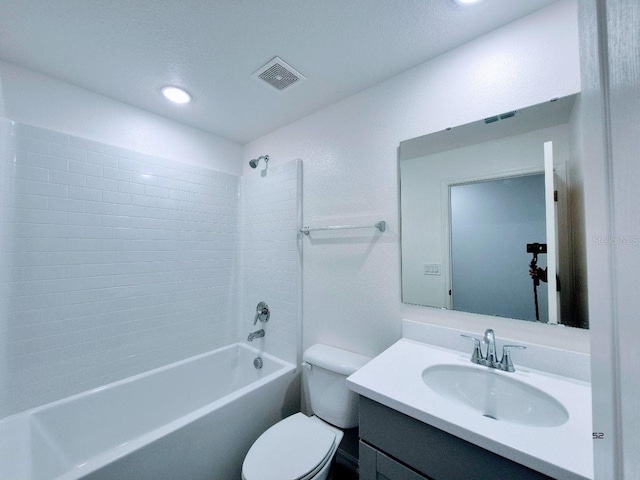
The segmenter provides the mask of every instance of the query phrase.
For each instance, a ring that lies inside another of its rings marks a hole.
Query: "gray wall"
[[[533,255],[526,253],[526,243],[546,243],[544,175],[531,175],[520,177],[453,186],[451,190],[451,240],[453,307],[458,310],[532,321],[536,321],[532,281],[528,273],[528,264]],[[541,284],[538,293],[540,320],[544,322],[548,321],[547,289],[545,284]],[[542,269],[546,266],[546,255],[539,255],[539,265]]]

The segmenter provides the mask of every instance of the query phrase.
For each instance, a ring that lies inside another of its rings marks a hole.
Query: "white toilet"
[[[358,421],[358,412],[357,395],[347,389],[346,378],[369,361],[369,357],[322,344],[315,344],[304,352],[303,359],[306,368],[304,378],[308,389],[311,407],[315,415],[311,417],[298,413],[282,420],[263,433],[254,443],[245,457],[242,469],[242,480],[325,480],[328,476],[333,457],[343,436],[342,429],[357,427]]]

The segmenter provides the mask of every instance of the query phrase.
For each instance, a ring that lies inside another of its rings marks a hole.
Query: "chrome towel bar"
[[[309,227],[304,227],[299,230],[302,234],[308,235],[312,231],[336,230],[351,229],[374,228],[378,229],[380,232],[384,232],[386,229],[386,221],[380,221],[373,225],[348,225],[338,226],[316,227],[315,228]]]

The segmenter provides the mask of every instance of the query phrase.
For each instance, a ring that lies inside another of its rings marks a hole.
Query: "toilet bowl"
[[[369,361],[369,357],[322,344],[315,344],[305,351],[303,358],[306,369],[303,377],[308,388],[311,407],[316,415],[309,417],[301,413],[297,413],[282,420],[265,431],[254,443],[245,457],[242,469],[242,480],[326,480],[335,454],[344,434],[342,429],[356,427],[358,418],[357,396],[346,387],[346,378]]]

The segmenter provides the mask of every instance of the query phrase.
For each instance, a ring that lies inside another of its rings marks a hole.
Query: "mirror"
[[[588,328],[586,286],[582,273],[586,262],[581,234],[584,230],[578,121],[579,95],[573,95],[401,142],[399,151],[402,253],[402,297],[404,303],[457,310],[516,319]],[[547,158],[547,177],[545,181],[545,154]]]

